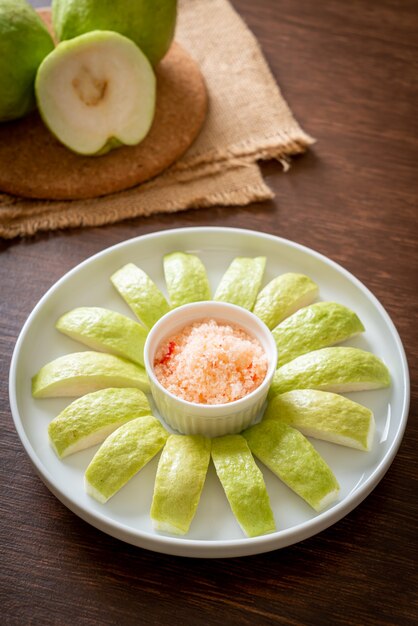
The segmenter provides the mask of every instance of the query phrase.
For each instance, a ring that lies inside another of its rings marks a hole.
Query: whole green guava
[[[54,43],[47,29],[34,9],[24,0],[0,0],[0,122],[16,119],[26,114],[36,106],[34,91],[34,83],[37,70],[41,62],[54,48]]]
[[[168,50],[174,37],[177,9],[177,0],[52,0],[52,16],[54,31],[60,41],[72,38],[93,30],[113,30],[133,40],[147,57],[154,66],[161,60]]]

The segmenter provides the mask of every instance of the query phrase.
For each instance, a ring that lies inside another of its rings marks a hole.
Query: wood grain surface
[[[318,141],[309,153],[295,161],[287,174],[274,162],[262,167],[267,181],[277,195],[274,201],[243,208],[216,208],[128,221],[108,227],[44,234],[28,239],[0,243],[0,423],[1,519],[0,623],[8,625],[178,624],[197,625],[371,625],[400,626],[418,623],[416,560],[417,510],[417,300],[418,84],[418,6],[415,0],[352,1],[328,0],[318,3],[308,0],[232,0],[258,38],[269,63],[298,121]],[[175,227],[209,225],[232,226],[268,232],[307,245],[342,264],[373,291],[395,322],[408,355],[412,384],[411,410],[404,440],[390,469],[374,491],[356,509],[332,527],[296,545],[262,555],[236,559],[196,560],[162,555],[135,548],[99,532],[71,513],[50,493],[36,475],[14,429],[8,402],[8,371],[13,347],[22,325],[41,296],[64,273],[94,253],[133,236]]]

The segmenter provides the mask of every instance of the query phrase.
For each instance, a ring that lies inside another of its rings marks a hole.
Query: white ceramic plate
[[[197,557],[230,557],[266,552],[298,542],[315,534],[339,520],[359,504],[379,482],[392,462],[403,436],[409,407],[409,377],[404,351],[396,329],[382,306],[363,284],[341,267],[320,254],[292,242],[269,235],[246,230],[208,227],[170,230],[133,239],[98,253],[69,272],[50,289],[31,313],[17,341],[10,372],[10,400],[15,426],[25,449],[42,479],[55,496],[77,515],[102,531],[137,546],[169,554]],[[267,257],[265,282],[284,272],[292,271],[307,274],[320,285],[320,299],[337,301],[355,310],[367,328],[365,334],[348,344],[374,352],[389,366],[393,382],[389,389],[350,394],[351,398],[374,410],[377,430],[372,451],[367,453],[316,440],[312,442],[334,471],[341,486],[340,500],[321,514],[315,514],[309,506],[286,487],[269,470],[262,468],[277,523],[278,532],[255,538],[245,538],[232,514],[214,470],[210,468],[196,516],[188,535],[181,538],[156,534],[152,528],[149,513],[158,458],[154,459],[104,506],[85,495],[82,476],[97,447],[78,453],[60,462],[48,445],[47,424],[72,400],[66,399],[33,399],[31,395],[31,378],[43,364],[59,356],[85,348],[55,330],[54,323],[61,314],[77,306],[101,306],[113,309],[132,317],[130,310],[111,285],[109,276],[127,262],[133,262],[145,270],[165,292],[162,255],[175,250],[197,253],[206,266],[211,284],[214,289],[233,257],[263,255]]]

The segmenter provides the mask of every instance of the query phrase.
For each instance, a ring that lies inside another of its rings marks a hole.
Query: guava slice
[[[372,445],[375,429],[375,423],[373,412],[366,407],[338,394],[323,391],[308,389],[290,391],[276,396],[268,403],[263,419],[276,419],[284,422],[299,430],[304,435],[365,451],[369,451]]]
[[[211,291],[205,267],[199,257],[193,254],[176,251],[165,255],[163,259],[164,273],[171,306],[175,308],[182,305],[194,302],[209,300],[211,299]]]
[[[146,415],[130,421],[120,427],[110,435],[106,439],[94,456],[85,473],[85,489],[87,493],[101,503],[105,503],[114,495],[161,450],[167,440],[168,434],[159,421],[151,415]]]
[[[365,331],[364,326],[356,314],[348,308],[335,302],[319,302],[302,308],[279,324],[272,331],[278,350],[278,367],[305,353],[332,345],[346,340]]]
[[[249,537],[253,537],[276,531],[275,521],[263,476],[255,462],[245,439],[240,435],[226,435],[222,437],[212,439],[212,448],[211,452],[216,471],[224,490],[232,511],[244,533]]]
[[[74,401],[49,423],[48,432],[51,444],[58,457],[62,458],[102,442],[115,430],[124,423],[138,417],[151,414],[150,406],[144,393],[138,389],[130,388],[109,388],[90,393]]]
[[[62,143],[75,152],[85,155],[103,154],[120,145],[136,145],[146,136],[151,127],[155,111],[156,83],[154,72],[147,58],[131,40],[117,33],[109,31],[94,31],[60,43],[43,61],[39,67],[35,83],[35,90],[39,109],[45,123],[51,131]]]
[[[131,387],[140,389],[145,392],[149,392],[150,388],[148,378],[144,368],[121,357],[104,353],[92,351],[86,351],[64,355],[44,365],[32,379],[32,395],[36,398],[81,396],[91,392],[110,387]]]
[[[54,43],[47,29],[33,7],[24,0],[0,0],[0,122],[19,118],[35,108],[36,104],[34,89],[34,84],[37,70],[42,61],[54,48]]]
[[[171,309],[164,295],[147,274],[143,270],[132,263],[128,263],[112,275],[110,280],[116,289],[137,317],[148,330],[165,314]]]
[[[98,29],[117,31],[133,40],[149,58],[152,64],[156,64],[167,52],[172,41],[174,34],[176,19],[176,0],[154,0],[150,1],[114,0],[107,2],[100,0],[53,0],[52,7],[53,24],[55,32],[60,40],[69,39],[86,32]]]
[[[222,301],[237,305],[249,310],[252,310],[261,285],[266,263],[266,257],[235,257],[222,277],[214,295],[214,300],[218,301]]]
[[[128,359],[140,365],[144,365],[143,351],[147,333],[143,326],[123,315],[114,311],[98,307],[80,307],[70,311],[59,318],[56,324],[57,330],[70,337],[86,345],[94,350],[108,352]]]
[[[295,312],[300,308],[308,305],[317,298],[319,290],[318,285],[307,276],[302,274],[294,273],[286,273],[276,277],[271,281],[259,292],[252,312],[257,315],[270,329],[274,328],[287,317]]]
[[[188,532],[196,511],[204,484],[210,459],[210,439],[197,435],[171,435],[167,440],[159,461],[155,482],[151,511],[151,517],[155,530],[166,533],[182,535]]]
[[[335,501],[339,495],[339,485],[335,476],[330,468],[308,440],[297,430],[279,420],[267,419],[244,431],[243,435],[247,441],[252,453],[298,495],[304,499],[309,505],[319,512]]]
[[[387,367],[378,357],[371,353],[357,348],[349,347],[330,347],[320,349],[300,356],[277,369],[274,375],[272,384],[269,391],[269,397],[295,389],[313,389],[337,392],[346,392],[377,389],[390,386],[390,375]]]

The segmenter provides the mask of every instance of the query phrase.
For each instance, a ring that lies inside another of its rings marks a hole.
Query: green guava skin
[[[37,70],[41,62],[54,48],[53,40],[36,11],[24,0],[0,0],[0,122],[20,118],[35,108],[36,104],[34,92],[34,83]]]
[[[161,60],[168,50],[174,37],[177,9],[177,0],[52,0],[52,18],[54,30],[59,40],[63,41],[93,30],[113,30],[133,40],[147,57],[154,67]]]
[[[257,296],[259,292],[266,264],[266,257],[238,257],[234,258],[222,277],[215,292],[213,299],[216,301],[221,301],[226,302],[240,306],[251,311],[253,309]]]
[[[113,285],[120,295],[125,301],[142,324],[149,329],[165,314],[170,310],[170,306],[163,294],[146,273],[132,263],[128,263],[113,274],[110,279]]]
[[[211,299],[211,292],[206,270],[202,262],[196,255],[182,252],[172,252],[164,256],[163,261],[166,284],[169,295],[172,308],[193,302],[197,302]]]

